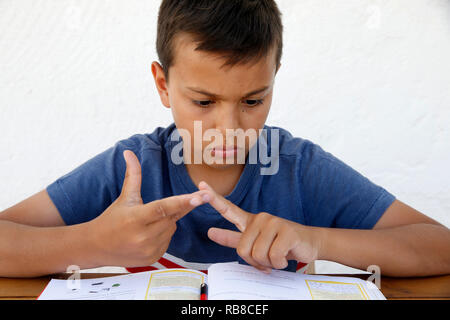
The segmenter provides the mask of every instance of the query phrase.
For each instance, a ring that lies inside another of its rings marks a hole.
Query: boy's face
[[[190,133],[191,159],[186,159],[194,163],[194,152],[207,153],[214,157],[223,158],[222,164],[217,161],[207,164],[211,167],[221,169],[237,163],[237,152],[247,154],[250,148],[257,140],[250,135],[246,136],[244,144],[232,135],[238,132],[231,130],[242,129],[245,133],[249,128],[259,134],[259,129],[263,128],[269,112],[271,104],[276,68],[275,49],[258,61],[254,61],[248,64],[240,64],[230,67],[222,67],[225,61],[220,55],[201,51],[195,51],[195,44],[187,33],[178,36],[174,44],[174,63],[169,69],[169,82],[165,79],[163,71],[159,63],[153,61],[152,70],[157,88],[164,106],[171,108],[175,124],[178,129],[183,129]],[[194,138],[199,139],[194,133],[194,121],[196,121],[196,133],[200,125],[203,133],[213,131],[221,135],[223,139],[211,138],[211,140],[200,137],[202,141],[194,142]],[[242,150],[222,150],[231,146]],[[184,144],[187,138],[182,133]],[[235,161],[229,161],[231,156]]]

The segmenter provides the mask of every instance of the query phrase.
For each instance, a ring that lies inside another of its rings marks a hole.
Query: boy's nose
[[[227,129],[232,130],[238,129],[241,127],[240,120],[239,105],[231,104],[223,105],[217,109],[216,119],[216,129],[220,131],[225,138]]]

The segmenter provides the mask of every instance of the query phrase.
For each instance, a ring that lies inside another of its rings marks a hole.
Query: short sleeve
[[[123,151],[128,149],[134,151],[136,147],[131,139],[118,141],[115,145],[87,161],[72,171],[48,185],[46,189],[51,199],[57,208],[62,218],[67,225],[77,224],[89,221],[97,217],[109,207],[120,194],[126,168],[126,164],[123,155]]]
[[[308,141],[303,148],[300,167],[301,195],[302,204],[307,224],[315,226],[356,229],[371,229],[381,217],[386,210],[394,201],[395,197],[385,189],[377,185],[343,162],[324,150],[319,146]]]

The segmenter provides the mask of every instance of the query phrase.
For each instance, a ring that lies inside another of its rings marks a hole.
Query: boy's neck
[[[193,182],[197,187],[199,182],[204,181],[208,183],[216,192],[223,196],[229,195],[237,184],[244,169],[245,164],[240,164],[224,169],[218,169],[212,168],[206,165],[196,164],[186,164],[187,171]]]

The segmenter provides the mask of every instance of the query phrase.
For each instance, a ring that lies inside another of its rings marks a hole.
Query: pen
[[[200,287],[200,300],[207,300],[207,296],[208,292],[207,292],[208,290],[207,285],[206,283],[202,283]]]

